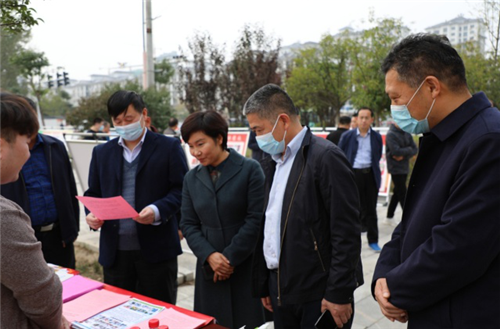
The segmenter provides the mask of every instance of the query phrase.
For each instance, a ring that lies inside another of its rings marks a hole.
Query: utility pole
[[[153,50],[152,25],[152,17],[151,0],[143,0],[143,25],[144,29],[143,38],[143,62],[144,66],[143,71],[143,86],[144,90],[154,86],[154,73]]]

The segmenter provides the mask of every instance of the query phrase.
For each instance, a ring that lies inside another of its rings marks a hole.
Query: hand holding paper
[[[76,196],[77,199],[84,204],[86,208],[90,210],[96,219],[103,220],[108,220],[128,218],[135,218],[140,215],[132,208],[122,196],[113,197],[109,198],[96,198],[92,197]]]

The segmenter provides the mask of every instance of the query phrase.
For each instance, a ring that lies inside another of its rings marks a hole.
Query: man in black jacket
[[[359,198],[351,166],[339,148],[324,139],[314,136],[307,127],[301,127],[299,113],[289,96],[276,85],[269,84],[256,91],[247,101],[244,108],[250,127],[255,132],[260,149],[272,155],[261,162],[266,177],[265,190],[265,216],[254,256],[252,286],[254,296],[261,297],[264,307],[274,313],[275,328],[312,328],[322,311],[329,310],[339,328],[350,328],[352,324],[353,304],[353,292],[363,282],[360,258],[360,247]]]
[[[77,193],[73,172],[65,145],[54,137],[38,134],[31,139],[30,146],[31,157],[23,167],[17,181],[2,186],[1,195],[19,204],[30,217],[36,238],[41,242],[44,257],[47,262],[70,268],[75,268],[75,256],[73,243],[77,238],[79,230],[79,208],[78,201],[75,197]]]
[[[337,146],[343,133],[349,130],[351,123],[351,118],[347,116],[343,116],[341,117],[340,117],[338,126],[336,130],[330,133],[327,137],[328,141],[329,140]]]

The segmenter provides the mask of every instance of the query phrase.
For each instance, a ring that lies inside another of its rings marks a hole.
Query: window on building
[[[451,36],[455,36],[455,33],[451,33]]]
[[[474,25],[471,25],[470,28],[473,29],[474,27]]]
[[[464,34],[464,37],[466,37],[468,33],[466,32],[464,32],[463,36]]]
[[[461,25],[459,28],[459,31],[463,30],[462,29]]]
[[[466,29],[469,27],[465,26],[463,28],[464,30],[468,30]]]
[[[439,34],[439,30],[435,30],[434,33],[435,34]]]
[[[452,26],[451,29],[452,31],[455,30],[455,26]]]
[[[446,33],[447,32],[447,28],[444,28],[443,31],[444,32]]]

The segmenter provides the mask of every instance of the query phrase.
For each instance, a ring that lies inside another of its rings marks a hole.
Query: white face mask
[[[142,119],[143,115],[141,113],[139,120],[128,125],[124,126],[117,126],[115,127],[116,131],[124,140],[129,141],[134,141],[138,139],[141,135],[144,129],[142,125]]]

